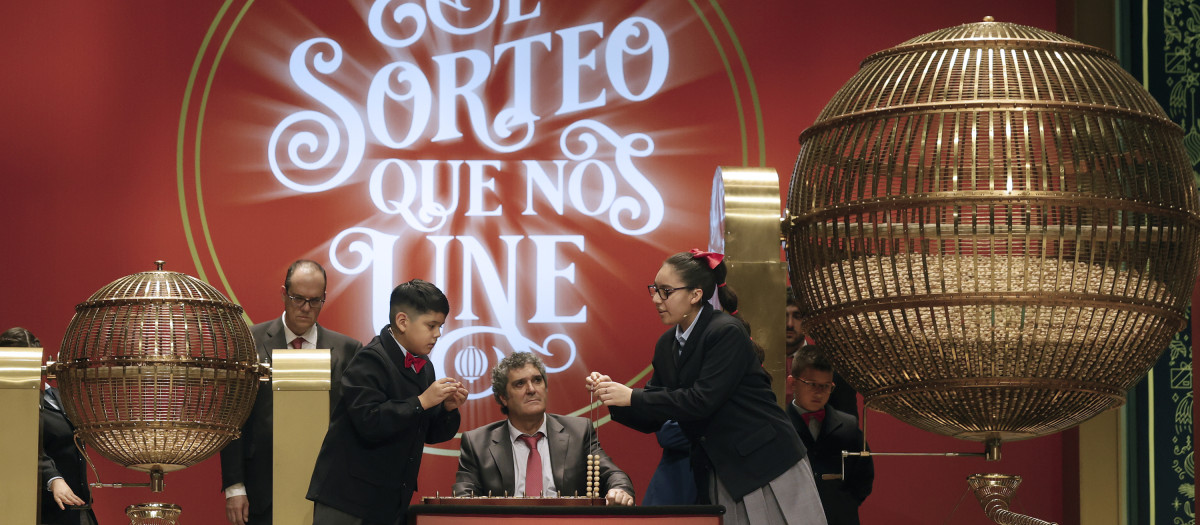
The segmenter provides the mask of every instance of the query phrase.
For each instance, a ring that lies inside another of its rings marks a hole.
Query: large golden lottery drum
[[[78,437],[116,463],[138,470],[167,472],[190,466],[217,452],[237,436],[252,407],[264,367],[258,363],[254,343],[239,306],[232,303],[209,284],[180,273],[164,271],[160,260],[157,270],[126,276],[104,287],[76,307],[76,313],[67,329],[57,363],[52,366],[68,417],[75,426]]]
[[[1197,268],[1200,228],[1196,188],[1180,129],[1108,52],[1044,30],[987,20],[929,33],[869,56],[803,135],[789,194],[786,239],[791,281],[802,303],[805,330],[825,348],[840,373],[864,395],[867,405],[928,431],[978,441],[1023,439],[1057,432],[1124,403],[1125,393],[1149,369],[1184,323]]]

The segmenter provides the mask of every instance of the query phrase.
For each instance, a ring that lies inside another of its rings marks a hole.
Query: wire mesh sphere
[[[131,520],[130,525],[176,525],[182,512],[182,508],[174,504],[152,503],[129,505],[125,510],[127,517]]]
[[[157,261],[158,269],[121,278],[107,285],[80,304],[66,332],[57,363],[52,366],[67,415],[76,427],[76,435],[108,458],[131,469],[171,471],[189,466],[214,454],[239,435],[239,429],[249,415],[265,367],[258,363],[255,347],[240,306],[230,302],[213,287],[191,276],[162,270],[162,261]]]
[[[805,331],[820,343],[842,375],[865,396],[866,404],[925,430],[971,440],[1020,439],[1057,432],[1124,403],[1125,393],[1152,365],[1184,322],[1197,267],[1200,218],[1191,166],[1182,143],[1182,130],[1108,52],[1041,29],[988,21],[935,31],[870,56],[800,138],[801,147],[789,189],[786,237],[791,282],[801,303]]]

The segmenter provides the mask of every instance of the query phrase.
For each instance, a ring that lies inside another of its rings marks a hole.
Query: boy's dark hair
[[[400,312],[404,312],[411,317],[415,317],[432,312],[449,315],[449,301],[440,289],[428,282],[417,278],[395,287],[390,296],[389,324],[394,325],[396,316]]]
[[[503,415],[508,415],[508,407],[501,401],[507,397],[507,387],[509,380],[509,373],[514,370],[519,370],[532,363],[538,369],[545,385],[547,377],[544,363],[534,352],[514,352],[500,361],[492,370],[492,387],[494,398],[500,406]]]
[[[36,348],[42,346],[38,338],[28,330],[22,327],[13,327],[0,334],[0,347],[23,347]]]
[[[828,372],[833,372],[833,367],[821,348],[816,345],[806,345],[796,352],[793,358],[790,374],[793,377],[799,377],[805,370],[810,368],[821,371]]]

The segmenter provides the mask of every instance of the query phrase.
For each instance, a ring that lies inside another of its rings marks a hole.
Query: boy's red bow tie
[[[825,415],[825,409],[821,409],[816,411],[800,414],[805,424],[809,424],[814,417],[819,422],[823,422]]]
[[[405,359],[405,367],[413,367],[418,374],[427,362],[425,359],[415,357],[412,353],[407,353]]]

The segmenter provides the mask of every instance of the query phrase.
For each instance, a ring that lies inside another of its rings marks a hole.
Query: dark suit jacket
[[[713,469],[733,498],[738,499],[771,481],[805,457],[804,447],[771,390],[769,377],[754,353],[742,322],[724,312],[715,311],[706,302],[699,315],[681,356],[677,358],[674,326],[662,334],[656,346],[653,361],[654,372],[645,389],[634,389],[630,407],[610,407],[613,420],[647,433],[655,432],[668,420],[676,420],[693,445],[692,458],[697,476],[704,476]],[[707,486],[701,478],[697,486]]]
[[[273,392],[269,385],[260,383],[253,408],[247,420],[241,429],[241,436],[228,444],[221,452],[222,489],[238,483],[245,485],[252,516],[259,517],[260,525],[269,525],[272,498],[273,428]],[[331,349],[331,376],[330,407],[331,411],[341,397],[341,376],[350,359],[362,346],[359,341],[318,325],[316,347]],[[272,320],[254,325],[251,329],[260,361],[270,362],[272,349],[288,348],[282,318]]]
[[[857,390],[835,371],[833,379],[836,385],[836,387],[831,394],[828,403],[832,407],[857,419],[860,415],[858,408]]]
[[[90,504],[91,498],[86,475],[87,466],[74,441],[74,427],[67,418],[60,398],[56,389],[48,386],[43,393],[40,403],[41,447],[39,454],[39,479],[41,518],[39,523],[80,525],[80,512],[90,515],[93,522],[97,521],[91,508],[85,510],[59,509],[52,492],[46,490],[48,481],[55,477],[61,477],[78,497]]]
[[[655,433],[658,442],[663,450],[661,459],[646,489],[642,505],[650,506],[659,505],[692,505],[697,503],[697,490],[690,460],[691,444],[676,421],[669,421]]]
[[[419,374],[404,365],[403,351],[386,328],[352,358],[341,379],[342,399],[335,409],[320,451],[306,498],[364,519],[367,524],[393,524],[403,515],[416,488],[424,444],[439,443],[453,438],[460,424],[459,410],[448,411],[440,404],[427,410],[422,409],[418,397],[436,380],[432,363],[426,364]]]
[[[586,495],[586,478],[587,454],[600,455],[600,479],[602,486],[601,497],[613,488],[620,488],[635,497],[631,479],[614,464],[599,443],[590,421],[581,417],[546,414],[547,440],[554,483],[558,493],[567,496]],[[513,446],[506,419],[467,432],[462,435],[459,465],[453,490],[454,496],[489,496],[515,495],[515,480]]]
[[[874,475],[873,462],[870,457],[846,457],[844,474],[841,454],[843,450],[858,452],[863,450],[863,435],[854,416],[838,410],[829,405],[825,406],[826,414],[818,436],[814,440],[808,427],[803,421],[799,410],[789,403],[788,413],[797,432],[805,443],[826,517],[829,525],[859,525],[858,508],[872,490]],[[822,474],[842,474],[844,479],[823,480]]]

